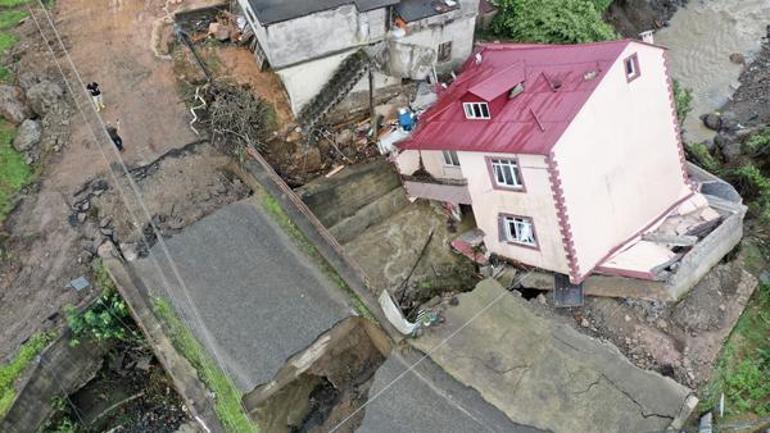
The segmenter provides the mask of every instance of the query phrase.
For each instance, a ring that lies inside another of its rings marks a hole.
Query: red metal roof
[[[458,78],[446,89],[439,94],[438,101],[421,116],[412,137],[396,145],[402,149],[453,150],[547,155],[603,78],[607,71],[631,41],[621,40],[577,45],[489,44],[481,46],[465,63]],[[469,98],[490,101],[491,120],[466,120],[461,101]],[[508,98],[509,90],[523,80],[525,90],[513,99]],[[476,61],[480,54],[481,62]]]

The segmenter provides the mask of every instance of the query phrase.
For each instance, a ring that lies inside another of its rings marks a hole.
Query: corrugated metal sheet
[[[439,95],[437,103],[422,116],[412,137],[397,146],[403,149],[455,150],[548,155],[563,133],[601,81],[609,68],[631,41],[623,40],[576,45],[491,44],[480,47],[476,53],[482,57],[479,64],[475,54],[469,58],[457,80]],[[460,100],[470,93],[495,101],[489,105],[494,109],[490,120],[469,120],[465,118]],[[512,99],[507,99],[507,92],[522,79],[526,85],[524,91]]]

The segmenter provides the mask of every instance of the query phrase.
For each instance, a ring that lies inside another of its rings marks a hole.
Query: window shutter
[[[505,242],[508,240],[506,235],[505,220],[504,216],[500,215],[498,217],[498,229],[499,241],[501,242]]]

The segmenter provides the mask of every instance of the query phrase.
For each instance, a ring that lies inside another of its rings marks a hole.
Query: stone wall
[[[4,433],[27,433],[37,431],[54,411],[52,404],[54,398],[73,393],[92,380],[100,368],[104,355],[108,349],[108,345],[99,345],[86,340],[75,346],[70,346],[70,332],[66,332],[45,349],[30,366],[18,388],[17,396],[7,415],[0,422],[0,431]]]

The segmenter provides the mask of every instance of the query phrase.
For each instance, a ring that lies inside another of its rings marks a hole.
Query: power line
[[[113,147],[113,151],[140,206],[152,230],[193,313],[195,319],[201,326],[203,335],[209,346],[221,371],[230,378],[231,384],[235,383],[223,363],[221,357],[211,339],[207,328],[202,319],[198,310],[193,301],[177,267],[159,230],[152,220],[150,213],[134,180],[125,162],[117,149]],[[78,102],[75,92],[52,48],[50,42],[43,33],[42,28],[30,6],[29,11],[54,60],[63,79],[72,96],[76,106],[89,130],[105,162],[110,166],[110,161],[100,144],[99,140],[82,107]],[[81,95],[85,88],[85,84],[58,31],[42,1],[38,0],[38,4],[45,14],[46,18],[80,85]],[[133,212],[114,172],[110,168],[110,172],[120,196],[134,222],[138,224],[138,219]],[[154,263],[167,290],[171,293],[171,287],[159,262],[153,257]],[[101,127],[102,136],[111,142],[104,122],[95,110],[94,106],[89,104]],[[245,414],[249,413],[239,398],[239,402]],[[137,228],[142,226],[137,224]]]

